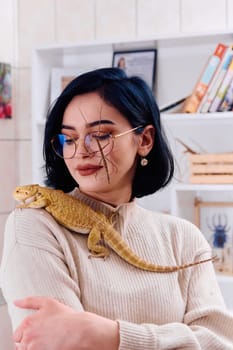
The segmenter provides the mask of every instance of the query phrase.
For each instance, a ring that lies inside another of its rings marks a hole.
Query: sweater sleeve
[[[120,343],[119,350],[148,350],[187,349],[193,350],[198,349],[211,349],[222,350],[233,349],[233,315],[227,311],[218,285],[212,262],[208,262],[191,268],[184,273],[182,271],[178,272],[180,279],[188,278],[188,288],[186,305],[186,309],[182,323],[174,322],[161,325],[151,324],[146,323],[142,324],[136,324],[122,320],[118,320],[120,332]],[[197,229],[193,228],[195,235],[195,248],[199,247],[196,259],[200,260],[200,253],[209,250],[209,246],[201,234]],[[192,246],[192,240],[188,243]]]
[[[64,237],[61,233],[59,235],[60,226],[46,213],[42,210],[20,210],[16,209],[9,217],[7,221],[5,230],[3,256],[1,264],[1,286],[8,305],[8,309],[14,330],[18,326],[23,319],[28,315],[29,311],[17,308],[13,304],[13,300],[31,296],[45,296],[55,298],[61,302],[70,306],[79,311],[83,310],[79,297],[80,296],[79,283],[75,267],[72,270],[72,262],[67,262],[66,249],[66,243]],[[64,242],[58,241],[63,239]]]

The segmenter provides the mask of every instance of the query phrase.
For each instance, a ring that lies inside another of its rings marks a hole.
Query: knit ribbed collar
[[[99,211],[103,212],[105,215],[109,215],[124,212],[130,212],[134,210],[136,206],[136,201],[134,198],[131,202],[123,203],[115,207],[111,205],[101,201],[93,198],[83,193],[76,187],[70,194],[76,198],[77,198],[85,203],[93,209]]]

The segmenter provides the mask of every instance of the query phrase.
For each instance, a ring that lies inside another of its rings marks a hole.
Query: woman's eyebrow
[[[76,130],[74,129],[76,128],[68,125],[62,124],[61,127],[61,129]]]
[[[101,119],[103,120],[97,120],[86,124],[87,127],[92,127],[98,125],[105,124],[109,124],[114,125],[115,123],[113,121],[109,120],[105,120]],[[61,129],[75,130],[74,131],[77,129],[75,127],[68,125],[62,124],[61,127]]]
[[[89,127],[91,127],[102,124],[115,124],[114,122],[110,120],[100,119],[89,123],[87,123],[88,128]]]

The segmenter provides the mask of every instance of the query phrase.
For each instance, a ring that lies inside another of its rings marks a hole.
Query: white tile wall
[[[13,72],[15,77],[14,82],[15,80],[14,93],[14,108],[16,113],[14,113],[14,119],[16,122],[15,134],[15,138],[20,139],[31,139],[31,68],[17,68],[13,70]]]
[[[17,154],[18,162],[20,165],[18,169],[18,176],[17,185],[29,184],[32,183],[32,160],[31,162],[32,156],[31,145],[31,141],[20,141],[19,143],[18,141]]]
[[[12,196],[12,192],[14,188],[16,182],[16,178],[18,170],[18,167],[16,153],[16,143],[12,141],[0,141],[0,162],[1,166],[0,177],[0,213],[4,213],[12,210],[14,206],[14,202]]]
[[[110,38],[115,39],[132,38],[136,36],[136,0],[126,0],[122,1],[116,0],[96,0],[96,39],[108,39]]]
[[[56,38],[58,42],[75,42],[87,40],[93,40],[95,37],[95,0],[65,0],[56,0],[56,8],[55,25],[56,33],[55,31]]]
[[[233,0],[227,0],[226,9],[226,21],[227,25],[229,28],[233,28]]]
[[[15,119],[0,119],[0,143],[1,141],[1,140],[12,139],[14,139],[15,135],[15,131],[16,123]],[[0,155],[3,150],[2,151],[0,147]]]
[[[14,4],[14,0],[0,0],[0,34],[1,32],[0,39],[0,61],[3,62],[7,62],[12,63],[14,54],[14,28],[15,30],[14,23],[14,8],[13,10]]]
[[[181,30],[185,32],[199,32],[215,30],[226,29],[226,0],[181,0]]]
[[[179,28],[180,22],[179,20],[180,0],[162,0],[164,1],[156,0],[138,0],[137,13],[137,33],[139,37],[151,37],[159,34],[170,33],[175,33],[179,32]]]

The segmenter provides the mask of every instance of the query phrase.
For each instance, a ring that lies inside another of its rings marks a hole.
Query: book
[[[191,95],[186,101],[184,105],[183,112],[188,113],[195,113],[197,110],[199,105],[207,90],[208,86],[213,78],[214,75],[226,51],[228,46],[221,43],[219,43],[215,49],[214,53],[210,56],[193,90]]]
[[[233,104],[233,79],[232,79],[230,84],[228,88],[225,96],[223,100],[218,108],[218,111],[223,112],[232,110]]]
[[[227,71],[231,61],[233,57],[233,45],[232,45],[227,48],[227,49],[223,58],[210,84],[209,85],[205,95],[202,100],[198,108],[197,112],[203,113],[207,113],[217,93],[219,87],[222,82]]]
[[[233,59],[232,59],[227,71],[222,82],[219,87],[216,95],[209,109],[209,112],[214,112],[218,111],[218,109],[225,96],[232,79],[233,79]]]

